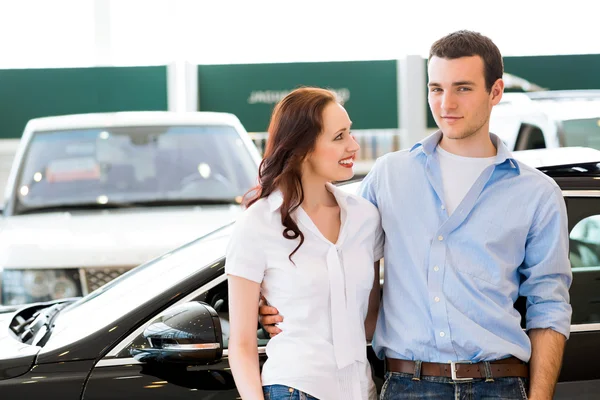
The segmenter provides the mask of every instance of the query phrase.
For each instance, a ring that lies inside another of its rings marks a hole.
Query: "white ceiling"
[[[327,0],[229,0],[0,0],[0,68],[85,66],[100,65],[141,65],[164,64],[174,60],[187,60],[200,63],[239,63],[391,59],[408,54],[426,55],[431,43],[446,33],[459,29],[473,29],[490,36],[507,56],[518,55],[600,53],[600,43],[597,32],[598,4],[585,0],[572,0],[551,5],[541,0],[508,0],[504,1],[460,0],[355,1]]]

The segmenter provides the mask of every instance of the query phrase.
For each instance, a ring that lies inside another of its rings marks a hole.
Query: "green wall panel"
[[[150,67],[109,67],[87,68],[0,70],[0,108],[2,112],[2,119],[0,123],[0,138],[19,138],[26,123],[30,118],[77,113],[151,110],[167,110],[167,78],[165,66],[154,66]]]
[[[600,55],[596,54],[588,55],[567,55],[545,56],[515,57],[507,57],[504,59],[505,71],[525,79],[542,87],[554,90],[575,89],[600,89]]]
[[[346,98],[345,105],[351,117],[354,129],[378,129],[397,128],[397,90],[396,61],[392,60],[373,61],[306,63],[258,64],[236,65],[202,65],[198,66],[199,106],[201,110],[230,112],[236,114],[249,132],[266,132],[274,104],[289,91],[300,86],[317,86],[329,88],[337,91]]]

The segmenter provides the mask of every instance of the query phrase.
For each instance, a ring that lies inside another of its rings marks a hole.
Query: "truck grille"
[[[132,269],[134,267],[108,267],[104,268],[80,268],[80,276],[83,276],[82,282],[84,295],[89,293],[95,290]]]

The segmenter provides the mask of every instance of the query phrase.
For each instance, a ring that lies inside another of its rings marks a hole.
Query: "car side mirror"
[[[149,363],[174,363],[197,364],[208,364],[216,362],[221,359],[223,350],[222,332],[219,318],[217,312],[206,303],[194,301],[174,306],[157,318],[144,330],[143,335],[150,346],[132,349],[131,354],[136,360]]]

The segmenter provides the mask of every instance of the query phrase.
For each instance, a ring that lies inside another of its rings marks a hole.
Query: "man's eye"
[[[471,88],[467,87],[461,87],[460,86],[459,91],[471,91]]]
[[[430,92],[438,92],[442,90],[439,88],[432,88],[431,87]]]

